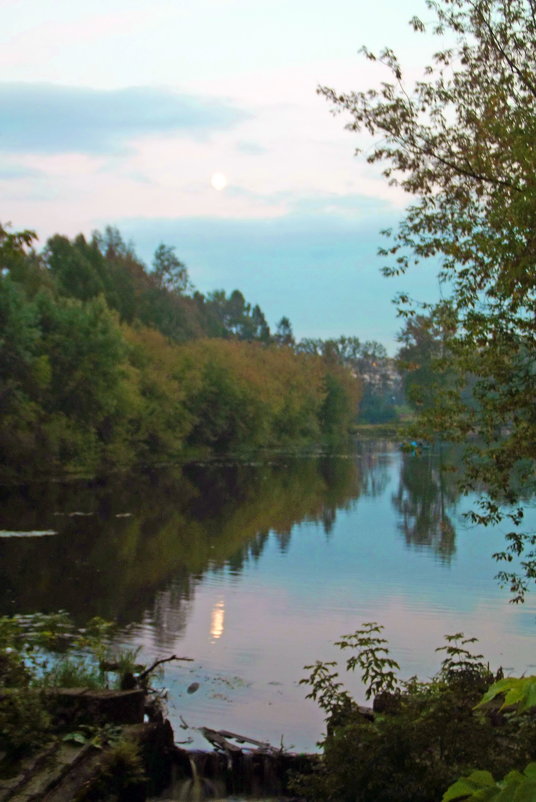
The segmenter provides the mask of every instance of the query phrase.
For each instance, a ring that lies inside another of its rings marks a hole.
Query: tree
[[[153,272],[161,287],[181,295],[189,292],[193,289],[189,279],[187,268],[178,258],[175,254],[175,248],[166,245],[162,243],[158,247],[155,252],[153,259]]]
[[[46,263],[57,283],[62,294],[69,295],[84,301],[105,293],[105,284],[102,279],[102,266],[100,271],[95,264],[95,260],[101,264],[105,261],[101,253],[87,244],[83,235],[79,235],[72,243],[67,237],[57,234],[47,241],[45,252]]]
[[[9,232],[10,223],[4,226],[0,222],[0,272],[9,271],[13,270],[14,266],[27,260],[27,249],[30,248],[36,238],[36,234],[30,230],[25,230],[17,232]]]
[[[206,299],[205,309],[212,324],[209,328],[211,336],[230,337],[248,341],[259,340],[266,343],[270,342],[270,330],[260,306],[256,305],[252,308],[239,290],[235,289],[228,297],[224,290],[216,290],[209,293]]]
[[[444,363],[449,361],[446,351],[447,334],[441,325],[437,309],[435,315],[416,314],[407,318],[404,327],[398,337],[401,346],[397,355],[399,368],[402,373],[402,384],[406,400],[417,411],[433,409],[439,393],[447,384],[452,382],[452,377]]]
[[[441,315],[449,314],[449,363],[458,378],[426,420],[430,434],[434,430],[466,444],[465,488],[487,487],[478,521],[491,522],[504,515],[499,503],[519,504],[523,482],[532,491],[536,483],[536,406],[534,402],[536,386],[536,149],[536,2],[527,0],[427,0],[428,9],[436,15],[430,30],[447,42],[412,88],[406,84],[400,63],[392,50],[386,48],[378,57],[365,49],[367,58],[383,62],[391,77],[377,89],[341,94],[325,87],[318,90],[340,110],[351,113],[350,129],[380,138],[367,155],[368,163],[382,162],[385,178],[415,197],[395,232],[387,231],[388,243],[379,252],[388,259],[384,271],[391,276],[405,271],[410,264],[432,257],[440,262],[440,278],[448,283],[449,299],[441,304]],[[507,535],[507,548],[495,557],[509,561],[523,552],[520,575],[514,570],[499,573],[519,601],[536,575],[536,535],[513,528]],[[466,376],[475,377],[469,404],[466,392]],[[416,32],[425,32],[425,23],[414,17],[411,23]],[[511,510],[512,523],[519,525],[523,510]],[[400,296],[402,307],[408,299]]]
[[[32,297],[44,286],[50,283],[42,260],[33,248],[33,242],[38,238],[33,231],[25,230],[18,232],[8,232],[9,225],[5,228],[0,222],[0,276],[7,277],[24,286],[27,293]]]
[[[250,305],[246,302],[242,293],[236,288],[231,294],[226,303],[226,326],[230,333],[240,339],[251,339],[253,332],[249,324]]]
[[[290,346],[294,345],[294,337],[291,323],[288,317],[283,316],[278,323],[276,328],[276,332],[274,336],[274,339],[277,344],[281,346]]]
[[[267,343],[270,341],[270,329],[264,314],[258,304],[253,307],[251,315],[251,321],[253,332],[253,338],[261,341]]]

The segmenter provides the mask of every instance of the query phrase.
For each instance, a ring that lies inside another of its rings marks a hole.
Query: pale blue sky
[[[383,341],[392,352],[399,323],[390,299],[402,289],[427,300],[438,291],[432,268],[421,268],[403,280],[382,278],[376,252],[381,228],[397,222],[406,201],[398,190],[387,187],[378,170],[352,154],[358,142],[315,90],[319,83],[343,90],[364,89],[386,76],[357,53],[360,46],[394,46],[411,76],[418,77],[436,43],[412,33],[406,21],[416,13],[428,18],[423,1],[378,0],[373,4],[358,0],[167,0],[3,0],[0,36],[0,221],[35,229],[42,240],[56,231],[70,236],[112,224],[120,229],[148,262],[159,241],[175,246],[200,290],[240,288],[248,300],[261,305],[273,326],[283,313],[291,317],[297,337],[351,335]],[[228,184],[221,192],[212,187],[211,176],[223,172]]]

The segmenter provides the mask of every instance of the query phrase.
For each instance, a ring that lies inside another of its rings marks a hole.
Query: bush
[[[10,689],[6,691],[0,688],[0,749],[6,752],[9,757],[29,751],[41,745],[48,739],[51,721],[41,692],[33,689]]]
[[[432,802],[440,799],[447,786],[457,778],[478,766],[502,775],[510,770],[523,768],[536,754],[536,721],[531,714],[505,710],[499,714],[496,707],[476,706],[494,677],[480,655],[471,654],[468,647],[475,639],[464,639],[462,632],[448,637],[441,669],[431,681],[421,682],[414,677],[407,681],[400,681],[396,675],[397,663],[391,659],[381,634],[382,626],[367,624],[357,632],[343,637],[337,644],[340,648],[358,651],[347,660],[346,669],[360,668],[367,688],[367,697],[375,693],[374,715],[365,715],[339,681],[336,663],[321,663],[306,667],[312,672],[303,682],[311,686],[310,698],[315,698],[326,713],[327,733],[321,743],[322,753],[321,759],[313,772],[295,778],[292,789],[312,802]]]
[[[98,776],[89,782],[77,797],[75,802],[97,802],[97,800],[112,799],[122,802],[135,802],[146,798],[145,790],[146,778],[144,765],[138,744],[131,740],[122,738],[105,751],[100,762],[100,770]]]
[[[110,656],[108,637],[111,625],[99,618],[92,619],[84,628],[76,627],[66,612],[0,617],[0,750],[5,750],[9,758],[35,749],[52,737],[53,729],[42,687],[74,687],[105,688],[109,685],[105,659]],[[133,666],[134,653],[116,656],[112,655],[114,662],[107,665],[119,670],[112,675],[112,683],[119,686],[120,680],[119,672]]]

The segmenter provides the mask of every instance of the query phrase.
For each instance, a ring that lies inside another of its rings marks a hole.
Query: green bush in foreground
[[[66,612],[52,614],[38,614],[0,617],[0,750],[5,752],[8,758],[31,751],[49,740],[54,734],[46,696],[42,689],[52,687],[83,687],[96,689],[119,686],[120,672],[134,669],[133,661],[136,654],[124,656],[110,655],[109,635],[112,625],[99,618],[92,619],[84,628],[76,627]],[[118,667],[120,671],[110,674],[109,666]]]
[[[489,771],[475,770],[467,777],[461,778],[448,788],[443,797],[441,802],[451,802],[451,800],[494,800],[494,802],[531,802],[536,799],[536,763],[530,762],[522,773],[516,770],[508,772],[503,779],[496,782]],[[493,684],[485,694],[477,707],[485,705],[498,697],[505,697],[501,709],[515,707],[519,713],[532,710],[536,707],[536,675],[527,677],[502,679]]]
[[[318,663],[306,667],[312,673],[301,682],[310,686],[309,698],[314,698],[326,714],[327,733],[321,742],[322,756],[313,773],[299,776],[294,780],[294,791],[305,796],[311,802],[438,802],[448,787],[459,777],[479,769],[477,780],[489,771],[489,782],[512,771],[520,772],[536,755],[536,718],[521,705],[500,707],[495,700],[505,686],[479,703],[494,678],[481,656],[472,654],[468,648],[475,639],[465,639],[461,633],[447,637],[447,644],[439,649],[445,653],[439,673],[426,683],[414,677],[406,681],[399,680],[396,673],[399,665],[390,658],[385,639],[381,637],[382,627],[372,623],[343,638],[335,645],[353,652],[345,664],[348,670],[360,669],[367,689],[367,699],[374,694],[374,718],[365,715],[339,681],[336,663]],[[496,798],[476,795],[475,799]],[[514,799],[503,795],[499,800]]]

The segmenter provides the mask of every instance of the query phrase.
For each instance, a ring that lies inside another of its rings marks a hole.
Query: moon
[[[221,191],[227,186],[228,182],[226,176],[221,172],[215,172],[211,177],[210,182],[212,187],[217,191]]]

